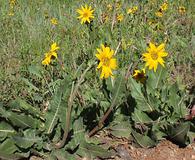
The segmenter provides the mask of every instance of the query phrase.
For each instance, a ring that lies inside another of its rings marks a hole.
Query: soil
[[[116,147],[116,150],[118,154],[118,156],[113,159],[122,160],[195,160],[195,144],[188,145],[188,146],[184,148],[180,148],[176,145],[169,141],[165,140],[161,142],[155,147],[153,148],[137,148],[131,145],[125,144],[121,144]]]

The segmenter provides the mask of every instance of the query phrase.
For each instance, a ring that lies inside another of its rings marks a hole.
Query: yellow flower
[[[127,10],[127,14],[134,14],[138,9],[138,7],[136,6],[132,7],[134,8],[130,8]]]
[[[117,2],[116,5],[116,10],[118,10],[122,7],[121,6],[120,2]]]
[[[58,20],[55,18],[51,18],[50,22],[52,23],[50,24],[57,25],[58,24]]]
[[[81,6],[81,9],[77,9],[77,12],[81,15],[77,18],[81,19],[81,24],[88,22],[89,23],[92,21],[90,20],[94,18],[93,14],[94,10],[93,11],[90,5],[89,8],[86,4],[85,7]]]
[[[138,82],[144,83],[146,79],[145,69],[141,69],[143,70],[134,70],[133,78],[137,80],[135,81],[140,81]]]
[[[16,0],[10,0],[9,3],[11,8],[15,8],[14,7],[16,4]]]
[[[181,6],[179,8],[179,12],[180,14],[184,14],[186,11],[185,7]]]
[[[51,61],[51,58],[50,57],[46,57],[42,62],[42,65],[49,65]]]
[[[113,58],[114,50],[113,50],[108,47],[105,47],[102,43],[101,47],[102,49],[97,48],[98,54],[96,54],[97,59],[99,60],[99,65],[98,63],[97,69],[102,69],[100,77],[101,79],[104,78],[113,77],[112,69],[113,70],[115,70],[117,67],[117,62],[115,58]]]
[[[162,17],[163,16],[163,12],[160,10],[158,11],[154,14],[158,17]]]
[[[166,11],[168,8],[168,3],[164,2],[166,3],[163,3],[160,7],[160,8],[162,11]]]
[[[53,59],[57,58],[57,53],[56,52],[59,48],[56,43],[53,43],[50,48],[50,51],[46,53],[45,52],[45,57],[43,61],[42,62],[43,65],[49,65],[51,63],[51,59]]]
[[[14,12],[12,11],[7,14],[10,16],[14,16]]]
[[[57,43],[54,43],[51,45],[50,52],[54,52],[60,48],[57,46]]]
[[[111,5],[113,4],[108,4],[107,7],[108,11],[112,11],[113,6]]]
[[[169,53],[165,52],[165,44],[163,43],[156,47],[155,44],[151,43],[149,44],[149,48],[147,48],[147,50],[148,52],[143,54],[143,60],[146,61],[146,65],[144,66],[149,67],[150,70],[154,68],[154,72],[156,72],[156,70],[159,62],[164,68],[164,63],[165,63],[163,59],[164,56],[165,58],[168,54]]]
[[[123,14],[119,14],[118,16],[117,14],[117,19],[120,23],[124,18]]]

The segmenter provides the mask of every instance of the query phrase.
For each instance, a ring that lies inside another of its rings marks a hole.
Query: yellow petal
[[[117,67],[117,62],[115,58],[111,58],[113,59],[110,59],[110,62],[109,67],[112,69],[116,69]]]
[[[154,44],[150,42],[149,45],[152,50],[156,50],[156,48],[155,44]]]
[[[164,43],[160,44],[157,48],[158,52],[161,52],[159,51],[164,50],[165,46],[165,44]]]

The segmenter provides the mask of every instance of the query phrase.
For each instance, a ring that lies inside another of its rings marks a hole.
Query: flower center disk
[[[103,63],[105,66],[109,66],[110,62],[110,59],[109,58],[105,58],[103,59]]]
[[[152,52],[151,54],[151,58],[154,60],[157,60],[158,58],[158,54],[156,52]]]

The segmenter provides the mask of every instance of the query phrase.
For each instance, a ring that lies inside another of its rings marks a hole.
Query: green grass
[[[124,20],[120,23],[115,24],[112,32],[111,27],[113,12],[108,12],[106,7],[111,1],[88,2],[95,8],[95,18],[93,22],[93,32],[90,32],[86,25],[81,25],[77,17],[76,9],[85,1],[43,1],[25,1],[19,0],[14,8],[14,16],[8,16],[9,10],[9,2],[1,0],[1,22],[0,26],[1,30],[0,39],[0,60],[1,64],[0,79],[2,87],[0,93],[2,101],[8,101],[18,95],[23,95],[24,86],[20,79],[22,77],[28,76],[27,71],[28,66],[33,65],[41,65],[44,54],[49,48],[52,42],[57,42],[60,47],[59,54],[67,72],[76,70],[81,63],[87,59],[94,59],[95,52],[100,43],[108,43],[114,50],[122,39],[122,45],[117,56],[118,57],[120,66],[125,66],[138,60],[145,49],[149,41],[160,43],[166,40],[166,46],[169,56],[167,63],[167,67],[173,75],[174,80],[178,80],[191,88],[194,84],[193,74],[194,66],[194,53],[192,53],[191,45],[193,36],[192,31],[192,1],[170,1],[168,9],[163,18],[156,18],[155,13],[161,3],[159,2],[153,5],[144,1],[140,2],[136,1],[121,1],[121,8],[115,12],[124,14]],[[133,6],[138,6],[138,11],[132,16],[126,14],[127,9]],[[179,15],[178,10],[178,6],[185,6],[187,11],[185,15]],[[101,21],[101,14],[107,14],[110,20],[102,25]],[[58,18],[59,24],[55,27],[51,25],[50,20],[53,17]],[[157,25],[150,26],[148,23],[149,20],[157,21]],[[89,44],[93,42],[92,46]]]
[[[13,147],[6,154],[19,153],[26,158],[35,152],[27,150],[31,147],[40,154],[57,155],[59,150],[50,150],[49,146],[63,138],[61,130],[65,132],[73,131],[75,137],[68,143],[68,147],[76,147],[79,151],[86,147],[101,150],[100,148],[96,148],[86,140],[88,146],[84,142],[79,149],[78,144],[87,131],[91,131],[108,109],[109,106],[115,107],[113,113],[109,118],[109,122],[120,122],[125,125],[115,126],[119,131],[127,125],[125,132],[115,133],[129,136],[130,132],[141,146],[153,146],[158,141],[165,137],[178,138],[174,131],[177,125],[177,132],[181,133],[182,141],[186,141],[185,136],[194,137],[194,124],[185,119],[189,106],[192,106],[194,95],[187,97],[186,90],[190,91],[195,85],[194,75],[195,71],[195,25],[194,21],[195,15],[193,10],[195,5],[194,0],[187,1],[183,0],[168,0],[168,9],[161,18],[154,16],[164,0],[119,0],[120,8],[114,10],[115,0],[86,1],[82,0],[71,0],[67,1],[61,0],[18,0],[13,9],[14,16],[8,15],[11,10],[9,1],[0,0],[0,107],[2,103],[0,115],[0,128],[6,126],[10,130],[14,131],[14,135],[0,135],[0,159],[2,148],[6,147],[6,143]],[[165,69],[159,68],[156,74],[151,71],[147,72],[148,78],[146,87],[129,78],[127,82],[123,79],[123,72],[130,68],[130,74],[133,74],[133,70],[143,68],[145,64],[142,60],[142,55],[145,51],[150,41],[157,44],[165,43],[168,56],[165,60]],[[118,62],[118,69],[114,72],[117,80],[100,80],[100,73],[97,69],[96,49],[100,48],[100,44],[105,44],[116,51],[116,58]],[[76,10],[86,3],[95,9],[93,21],[88,25],[80,23]],[[49,51],[50,47],[54,41],[61,48],[57,51],[58,59],[53,61],[52,65],[45,67],[41,64],[45,53]],[[67,105],[73,107],[70,119],[72,126],[67,128],[65,116]],[[127,15],[127,9],[138,5],[137,13],[131,15]],[[179,6],[183,6],[187,9],[185,14],[181,14],[177,11]],[[123,22],[118,22],[115,18],[117,14],[124,14]],[[57,26],[51,25],[50,18],[57,18],[58,22]],[[28,137],[34,138],[34,142],[28,144]],[[113,4],[113,10],[109,11],[107,5]],[[17,143],[17,136],[22,139],[21,143]],[[108,21],[104,21],[104,16],[108,16]],[[59,151],[64,154],[64,147]],[[21,98],[12,103],[17,97]],[[169,129],[174,132],[168,134]],[[156,108],[154,113],[151,108]],[[21,123],[25,119],[26,124]],[[39,142],[36,137],[41,138]],[[49,135],[47,131],[52,131]],[[190,142],[194,140],[189,138]],[[66,97],[74,97],[69,99]]]

